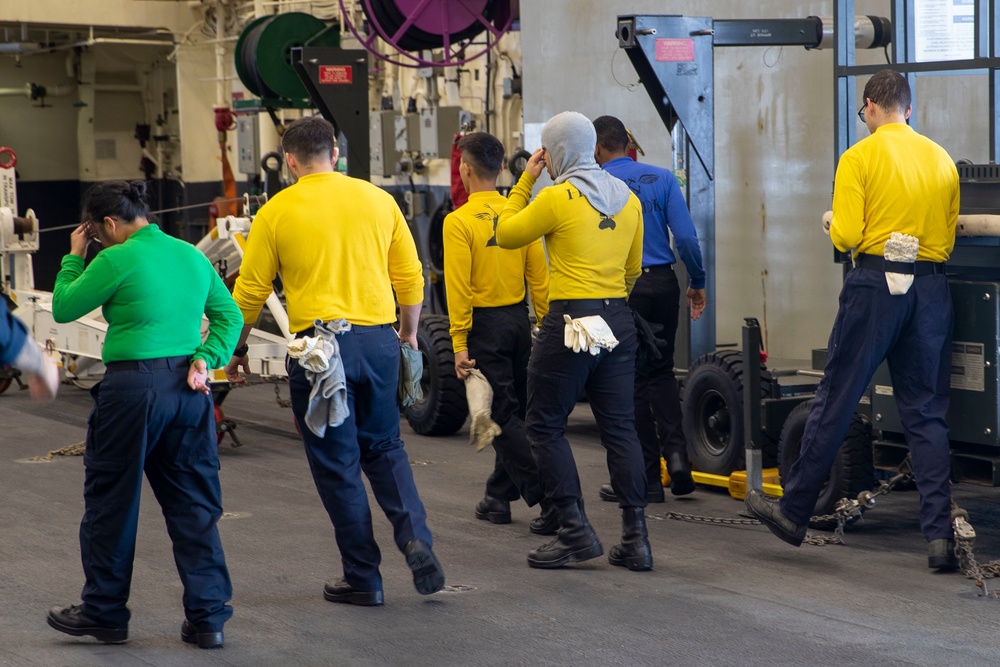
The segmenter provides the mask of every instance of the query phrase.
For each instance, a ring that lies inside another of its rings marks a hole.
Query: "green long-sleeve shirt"
[[[165,234],[153,223],[137,230],[122,244],[104,248],[84,270],[84,259],[71,254],[63,257],[53,294],[53,317],[58,322],[71,322],[101,306],[108,328],[101,356],[104,362],[138,360],[190,355],[194,359],[203,359],[209,368],[219,367],[228,361],[237,342],[243,323],[242,315],[225,285],[207,257],[190,244]],[[209,318],[209,335],[202,341],[202,314]]]

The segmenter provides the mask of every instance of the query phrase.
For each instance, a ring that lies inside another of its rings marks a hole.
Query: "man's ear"
[[[912,105],[910,105],[907,109],[904,115],[904,119],[908,120],[911,114],[912,110]]]
[[[339,156],[339,147],[334,146],[332,153],[332,162],[334,166],[336,166],[338,162]]]

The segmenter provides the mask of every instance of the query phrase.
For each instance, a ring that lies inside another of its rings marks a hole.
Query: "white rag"
[[[884,259],[888,261],[908,263],[912,264],[916,261],[919,249],[919,240],[913,236],[896,232],[891,232],[890,239],[885,242],[883,253]],[[906,294],[912,285],[915,275],[886,272],[885,275],[890,295],[901,295]]]
[[[592,355],[597,355],[602,349],[613,350],[619,342],[606,322],[601,316],[595,315],[572,319],[569,315],[564,314],[565,327],[564,332],[564,345],[575,352],[588,351]]]
[[[325,323],[319,320],[314,323],[317,336],[297,338],[289,342],[287,346],[289,356],[298,359],[312,387],[304,420],[310,431],[320,438],[324,437],[327,426],[336,427],[343,423],[349,415],[347,400],[346,378],[343,363],[340,357],[336,334],[349,331],[352,325],[342,318]]]
[[[480,370],[473,368],[465,379],[465,387],[467,402],[472,421],[470,431],[470,445],[475,445],[477,453],[492,443],[494,439],[502,433],[501,427],[492,420],[491,411],[493,395],[492,387]]]

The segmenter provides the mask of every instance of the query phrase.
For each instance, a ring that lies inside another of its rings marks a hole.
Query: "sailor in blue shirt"
[[[706,305],[705,276],[700,248],[693,222],[676,178],[669,170],[633,161],[627,154],[630,139],[623,123],[613,116],[601,116],[594,121],[598,139],[595,158],[606,171],[625,182],[642,203],[644,231],[642,272],[629,298],[629,306],[651,324],[663,326],[655,335],[661,339],[662,358],[637,367],[634,398],[636,430],[642,446],[647,482],[647,501],[663,502],[664,494],[660,478],[660,455],[666,459],[673,495],[690,494],[694,489],[683,430],[678,387],[674,371],[674,346],[679,317],[680,288],[672,266],[677,260],[670,244],[671,237],[691,279],[686,298],[693,321],[699,318]],[[615,502],[619,499],[610,485],[602,485],[600,495],[603,500]]]

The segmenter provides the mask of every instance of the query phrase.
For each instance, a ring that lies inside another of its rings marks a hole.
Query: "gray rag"
[[[319,319],[314,322],[316,338],[308,337],[294,340],[289,345],[289,355],[298,358],[312,387],[304,420],[310,431],[320,438],[324,437],[327,427],[336,427],[343,423],[350,414],[347,402],[346,377],[343,363],[340,357],[336,335],[350,330],[352,325],[342,318],[325,323]],[[313,346],[302,343],[306,341],[315,342]]]
[[[554,183],[558,184],[568,181],[578,188],[580,192],[599,213],[606,216],[616,215],[625,207],[629,199],[630,191],[627,185],[598,166],[594,157],[597,138],[593,123],[585,116],[577,112],[567,111],[555,115],[544,125],[541,135],[542,146],[549,152],[549,165],[555,177]]]

